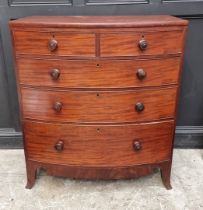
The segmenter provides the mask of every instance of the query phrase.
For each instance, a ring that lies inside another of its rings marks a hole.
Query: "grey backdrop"
[[[115,0],[0,0],[0,148],[14,148],[22,146],[22,137],[19,119],[18,105],[12,52],[10,36],[8,25],[8,20],[33,15],[141,15],[166,14],[178,16],[189,20],[190,22],[187,40],[185,58],[182,81],[181,96],[180,98],[175,143],[176,147],[203,147],[203,71],[203,0]]]

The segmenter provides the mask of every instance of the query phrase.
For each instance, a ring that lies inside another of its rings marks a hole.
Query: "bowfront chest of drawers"
[[[18,90],[21,112],[27,172],[27,188],[31,188],[35,181],[37,169],[45,169],[48,175],[87,179],[120,179],[138,177],[152,173],[155,168],[160,168],[163,182],[167,189],[171,188],[170,177],[172,153],[180,75],[183,54],[185,34],[187,29],[187,21],[168,16],[135,16],[123,17],[119,16],[63,17],[28,17],[9,22],[13,40],[18,86]]]

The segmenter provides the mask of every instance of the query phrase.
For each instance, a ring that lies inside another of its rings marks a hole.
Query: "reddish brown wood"
[[[27,178],[27,182],[26,187],[27,189],[31,189],[35,182],[37,171],[37,166],[33,164],[30,164],[29,160],[26,160],[26,164]]]
[[[182,52],[183,32],[182,30],[178,31],[173,31],[154,33],[156,32],[136,33],[122,33],[102,34],[100,35],[100,39],[101,57],[112,56],[134,56],[153,55],[170,54],[174,54]],[[140,50],[139,43],[141,39],[145,39],[148,43],[148,47],[144,50]]]
[[[145,60],[110,60],[106,59],[88,60],[76,60],[40,59],[18,58],[17,61],[20,83],[25,85],[55,87],[68,88],[119,88],[134,87],[157,86],[171,84],[177,84],[178,76],[180,65],[180,57],[173,57],[171,58]],[[146,72],[146,76],[142,81],[136,76],[137,72],[141,67]],[[49,73],[57,68],[61,76],[55,79]]]
[[[149,123],[126,125],[75,125],[39,123],[27,121],[24,124],[25,131],[25,136],[27,143],[28,159],[31,160],[41,161],[47,163],[52,163],[68,165],[99,166],[121,166],[139,164],[151,163],[166,160],[168,160],[170,156],[171,140],[173,128],[173,121],[159,122],[153,124]],[[59,141],[63,141],[63,150],[59,152],[55,150],[55,146]],[[139,141],[142,146],[142,149],[134,151],[134,141]]]
[[[148,121],[174,117],[175,106],[175,102],[174,98],[176,98],[177,86],[168,88],[131,91],[61,91],[57,91],[53,89],[47,90],[41,90],[30,88],[21,88],[24,118],[39,120],[44,120],[50,122],[69,122],[86,123],[84,122],[93,123],[115,123]],[[145,107],[142,112],[138,112],[135,107],[138,102],[143,103]],[[55,103],[61,103],[62,105],[60,112],[54,110]]]
[[[171,161],[166,162],[165,164],[160,167],[161,171],[161,176],[163,183],[167,190],[168,189],[172,189],[171,183],[170,183],[171,167]]]
[[[84,33],[103,34],[111,34],[117,32],[115,33],[126,32],[131,32],[129,33],[135,32],[139,32],[143,33],[148,32],[155,32],[159,33],[160,32],[174,31],[178,31],[188,28],[185,26],[180,26],[182,25],[176,26],[169,26],[165,25],[167,26],[148,27],[128,28],[121,27],[109,28],[101,27],[103,28],[98,27],[86,28],[82,28],[78,29],[76,26],[76,28],[66,27],[68,28],[52,27],[41,27],[43,28],[35,27],[20,27],[10,26],[12,27],[12,31],[19,31],[36,32],[40,32],[57,33],[55,32],[63,33],[67,32],[74,33],[78,34],[78,30],[80,30],[80,33]]]
[[[95,51],[96,57],[100,57],[100,33],[95,33]]]
[[[11,21],[10,24],[13,27],[33,27],[42,28],[46,27],[53,28],[55,27],[60,28],[90,28],[94,27],[105,28],[113,28],[117,27],[126,28],[152,27],[165,26],[186,26],[189,21],[170,16],[153,16],[89,16],[91,17],[85,16],[40,16],[34,16],[22,18],[19,20]]]
[[[48,55],[53,56],[57,55],[64,56],[90,56],[94,57],[95,55],[95,35],[90,33],[85,34],[77,33],[79,34],[67,33],[60,33],[36,32],[14,31],[13,34],[15,42],[15,46],[16,54],[21,54],[44,55]],[[52,51],[49,46],[49,42],[53,39],[57,41],[57,49]]]
[[[173,140],[175,127],[174,123],[180,79],[180,64],[182,63],[185,32],[187,28],[187,21],[168,16],[141,16],[137,17],[30,17],[10,22],[13,38],[14,50],[17,60],[18,91],[23,122],[23,129],[28,181],[27,188],[31,188],[35,182],[36,170],[43,167],[49,175],[62,176],[74,178],[97,179],[115,179],[139,177],[152,173],[154,168],[160,168],[163,182],[166,188],[170,190],[170,172],[171,168]],[[139,41],[144,39],[147,43],[147,48],[142,51],[138,45]],[[143,108],[135,109],[135,104],[143,105]],[[61,109],[57,109],[59,102],[61,103]],[[142,76],[136,74],[138,69],[143,69],[138,73]],[[50,45],[49,46],[50,40],[56,40]],[[163,120],[168,117],[172,120]],[[140,123],[147,120],[149,123]]]
[[[170,165],[170,161],[166,161],[149,164],[135,165],[120,167],[114,167],[116,166],[110,167],[82,166],[76,167],[78,166],[70,166],[51,163],[45,163],[36,161],[28,160],[27,163],[30,167],[34,168],[42,169],[46,171],[47,175],[54,176],[65,177],[77,179],[83,179],[92,180],[97,179],[95,180],[101,179],[106,180],[113,179],[111,180],[122,179],[126,179],[137,178],[142,176],[146,176],[153,173],[157,168],[166,168],[165,165],[169,167]],[[170,186],[166,185],[165,180],[166,179],[162,179],[163,183],[167,189],[171,189]],[[34,182],[29,182],[29,190],[34,184]],[[30,173],[29,176],[31,175]]]

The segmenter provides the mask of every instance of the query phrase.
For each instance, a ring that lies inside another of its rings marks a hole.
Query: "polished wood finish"
[[[78,33],[80,34],[70,33],[54,33],[32,32],[18,31],[14,31],[13,33],[15,41],[15,44],[16,54],[22,54],[43,55],[47,55],[76,56],[90,56],[94,57],[95,55],[95,35],[93,34],[84,34]],[[51,50],[50,47],[50,41],[54,42],[53,41],[53,40],[57,41],[57,47],[55,50]]]
[[[176,54],[181,52],[182,50],[183,38],[184,34],[183,31],[165,31],[167,32],[163,32],[155,33],[157,32],[137,33],[122,33],[102,34],[100,35],[101,47],[100,45],[101,51],[101,57],[112,56],[139,56],[148,55]],[[140,49],[139,43],[143,38],[147,41],[148,45],[148,47],[144,50]]]
[[[68,28],[95,28],[95,27],[102,28],[130,28],[145,28],[162,26],[163,27],[183,26],[187,26],[188,22],[189,21],[181,19],[174,17],[165,15],[163,16],[157,16],[153,15],[153,16],[116,16],[35,16],[27,17],[15,20],[10,22],[10,25],[13,29],[18,28],[35,28],[35,26],[39,30],[46,27],[50,28],[54,28],[56,27],[61,29]]]
[[[187,29],[187,21],[168,16],[93,17],[62,17],[28,17],[10,22],[16,60],[16,68],[24,137],[27,174],[27,188],[31,189],[34,184],[38,169],[45,169],[48,175],[87,179],[123,179],[143,176],[152,173],[154,169],[160,168],[162,180],[167,189],[171,189],[170,178],[178,96],[180,81],[180,71],[183,58],[185,33]]]
[[[120,166],[151,163],[161,161],[167,160],[170,158],[171,138],[173,134],[173,121],[160,122],[154,123],[123,125],[75,125],[39,123],[33,122],[25,121],[24,128],[26,131],[25,136],[27,143],[28,159],[49,163],[64,164],[62,165],[93,166],[97,165],[104,166]],[[55,144],[59,141],[63,141],[64,147],[60,153],[55,150]],[[142,146],[142,149],[135,152],[133,142],[138,140]]]
[[[21,89],[24,118],[26,118],[51,122],[58,121],[56,122],[99,123],[115,123],[156,120],[174,117],[175,107],[175,102],[173,99],[176,97],[177,87],[147,90],[127,91],[70,91],[42,90],[30,88],[23,88]],[[135,108],[137,103],[143,103],[145,107],[143,111],[139,111]]]
[[[48,175],[53,176],[63,177],[67,177],[75,179],[98,180],[98,179],[107,180],[128,179],[137,178],[151,174],[157,169],[161,169],[161,177],[164,185],[167,189],[171,189],[169,171],[171,167],[171,161],[166,161],[158,162],[150,164],[135,165],[118,167],[99,167],[95,166],[91,167],[83,166],[70,166],[50,163],[46,163],[30,160],[28,160],[27,163],[28,169],[27,169],[29,177],[26,187],[27,189],[31,189],[35,182],[35,178],[37,169],[41,169],[45,170]]]
[[[178,84],[178,74],[180,66],[180,57],[171,57],[173,58],[155,59],[149,60],[143,59],[139,60],[114,60],[114,61],[106,59],[88,60],[77,60],[41,59],[19,58],[17,61],[17,68],[18,68],[20,84],[36,86],[58,87],[65,88],[120,88],[141,87],[156,86],[172,84]],[[145,78],[140,80],[137,76],[137,71],[141,68],[144,70],[146,74]],[[60,77],[55,80],[50,74],[54,69],[58,69],[60,72]]]

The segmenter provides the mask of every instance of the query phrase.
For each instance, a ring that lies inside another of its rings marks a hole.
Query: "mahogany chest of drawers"
[[[65,17],[60,16],[56,17],[27,17],[9,22],[13,39],[14,53],[16,60],[16,67],[19,99],[21,112],[27,173],[27,188],[31,188],[35,181],[37,169],[45,169],[48,175],[85,179],[120,179],[138,177],[152,173],[155,168],[160,168],[163,183],[167,189],[171,189],[170,180],[170,175],[172,159],[172,154],[181,67],[183,56],[185,34],[187,29],[188,21],[169,16],[117,16]]]

